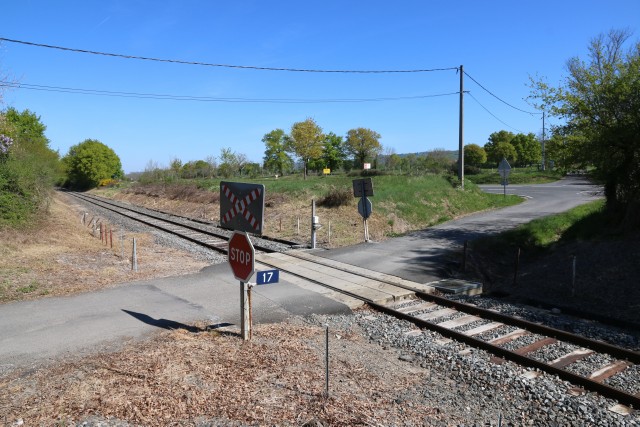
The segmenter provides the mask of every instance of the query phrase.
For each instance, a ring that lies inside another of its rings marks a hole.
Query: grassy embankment
[[[556,170],[552,170],[540,171],[537,167],[519,168],[512,167],[508,180],[509,184],[541,184],[556,181],[562,178],[562,173]],[[490,169],[482,169],[480,174],[466,175],[467,180],[471,181],[477,184],[501,184],[501,179],[496,168]]]
[[[228,181],[263,183],[266,188],[265,235],[308,243],[310,236],[310,207],[312,198],[317,203],[317,214],[323,227],[317,232],[317,243],[323,247],[338,247],[362,242],[362,219],[358,213],[357,206],[358,199],[353,197],[352,182],[354,178],[343,175],[321,176],[312,176],[305,180],[295,175],[277,178],[267,177],[256,179],[233,178]],[[375,196],[370,198],[374,210],[369,220],[369,231],[372,240],[379,241],[391,236],[400,235],[474,212],[516,204],[520,202],[519,197],[485,194],[474,183],[468,182],[464,191],[452,185],[445,177],[433,175],[419,176],[399,176],[386,175],[372,177]],[[118,195],[108,188],[99,192],[118,198],[124,198],[131,202],[194,216],[201,216],[206,210],[208,219],[216,220],[219,216],[219,179],[181,181],[170,184],[158,183],[139,185],[129,189],[123,187]],[[327,207],[322,201],[329,196],[335,196],[342,201],[337,206]]]
[[[488,248],[499,252],[501,248],[509,248],[518,247],[531,252],[541,252],[552,248],[554,244],[580,240],[588,240],[605,236],[609,232],[608,221],[604,210],[605,200],[596,200],[562,213],[538,219],[519,226],[515,229],[506,231],[495,236],[479,239],[473,243],[474,246]]]

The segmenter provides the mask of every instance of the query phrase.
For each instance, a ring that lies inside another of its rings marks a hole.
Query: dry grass
[[[114,418],[145,426],[176,425],[195,425],[197,421],[215,420],[215,425],[230,425],[229,419],[247,425],[301,425],[311,420],[320,420],[324,425],[341,426],[368,425],[419,425],[432,424],[441,417],[437,408],[416,404],[420,397],[406,398],[425,379],[426,371],[398,361],[395,353],[363,341],[359,333],[331,334],[330,367],[330,398],[324,397],[324,329],[311,325],[290,323],[277,325],[262,325],[254,328],[254,339],[245,344],[235,335],[203,330],[197,333],[178,330],[164,332],[142,345],[127,348],[117,353],[91,357],[24,374],[15,373],[0,379],[0,407],[10,422],[21,418],[26,425],[72,425],[91,416]]]
[[[165,189],[158,185],[135,186],[132,190],[107,194],[111,197],[146,207],[195,218],[218,221],[220,216],[220,207],[218,194],[193,188],[191,189],[198,194],[192,199],[174,197],[174,193],[168,193],[170,186]],[[292,199],[283,194],[268,195],[265,204],[264,233],[269,236],[309,244],[311,231],[311,205],[304,198]],[[357,210],[357,199],[352,197],[346,206],[326,208],[328,207],[316,206],[316,214],[323,226],[317,233],[317,244],[322,247],[333,248],[356,244],[364,241],[363,222]],[[368,221],[370,238],[375,241],[385,240],[390,235],[406,232],[410,228],[407,223],[396,218],[385,218],[377,212],[374,205],[374,212]]]
[[[81,225],[81,211],[65,194],[56,194],[47,217],[27,230],[0,230],[0,302],[32,299],[47,296],[58,296],[102,289],[124,282],[196,272],[208,264],[203,261],[198,261],[187,253],[155,244],[151,235],[143,233],[126,233],[123,251],[115,233],[113,248],[102,243],[99,237],[93,237],[91,228]],[[131,243],[135,236],[137,242],[139,271],[135,273],[131,269]]]

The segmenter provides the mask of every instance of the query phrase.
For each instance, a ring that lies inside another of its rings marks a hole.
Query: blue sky
[[[551,84],[558,84],[565,74],[565,61],[574,56],[586,57],[588,40],[613,28],[628,28],[634,32],[633,40],[640,39],[640,0],[578,1],[332,1],[163,1],[131,0],[73,1],[24,0],[3,3],[0,37],[85,50],[186,61],[266,67],[347,70],[399,70],[459,67],[496,95],[520,109],[533,110],[524,100],[529,94],[529,76],[545,76]],[[88,138],[97,139],[116,150],[126,172],[142,171],[151,161],[165,167],[173,157],[185,162],[219,155],[222,148],[230,148],[259,163],[264,153],[263,135],[279,127],[288,132],[293,123],[311,117],[327,132],[345,135],[350,128],[367,127],[380,133],[383,146],[401,153],[426,151],[438,148],[454,150],[458,145],[458,95],[372,102],[302,103],[186,101],[89,95],[12,88],[4,91],[4,108],[30,109],[42,118],[52,147],[64,155],[70,147]],[[22,84],[123,92],[216,98],[324,100],[345,99],[401,98],[456,93],[459,89],[459,78],[455,70],[419,73],[371,74],[300,73],[185,65],[99,56],[0,42],[0,69]],[[465,143],[485,144],[490,133],[500,130],[538,134],[543,126],[539,115],[528,115],[502,104],[465,76],[465,88],[473,97],[465,96]]]

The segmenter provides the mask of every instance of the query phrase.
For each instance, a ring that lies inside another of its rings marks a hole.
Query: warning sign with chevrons
[[[233,230],[242,231],[254,234],[262,235],[264,223],[264,200],[265,188],[263,184],[254,184],[222,181],[220,184],[220,221],[221,227]]]

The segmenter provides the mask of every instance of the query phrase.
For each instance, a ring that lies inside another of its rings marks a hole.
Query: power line
[[[119,97],[143,99],[154,99],[180,101],[216,102],[235,103],[345,103],[381,102],[392,101],[415,100],[444,96],[458,95],[458,92],[445,93],[399,97],[355,98],[329,99],[306,99],[284,98],[230,98],[214,97],[192,96],[165,94],[144,93],[75,88],[32,84],[5,82],[0,82],[1,87],[42,91],[88,95]]]
[[[73,48],[37,43],[0,37],[0,41],[59,50],[80,53],[122,58],[169,63],[215,67],[267,71],[305,72],[312,73],[345,73],[368,74],[399,73],[420,73],[453,70],[458,70],[458,67],[435,68],[429,69],[388,70],[334,70],[310,69],[265,67],[246,65],[220,64],[172,59],[167,59],[138,56],[104,52]]]
[[[475,101],[486,111],[497,120],[506,126],[520,133],[524,134],[524,132],[518,129],[511,126],[499,118],[495,115],[483,105],[469,92],[464,92],[466,93]]]
[[[484,90],[497,99],[503,103],[514,109],[531,115],[537,114],[541,114],[543,113],[532,112],[521,109],[512,105],[499,97],[485,87],[476,80],[465,71],[464,74]]]

